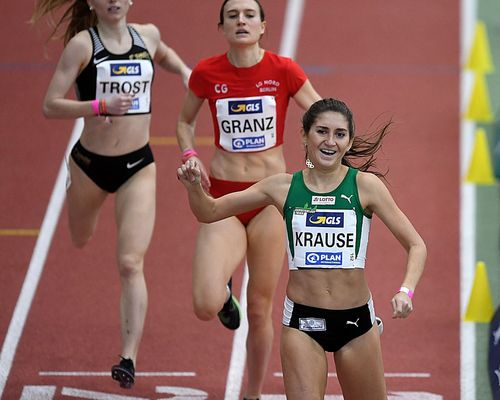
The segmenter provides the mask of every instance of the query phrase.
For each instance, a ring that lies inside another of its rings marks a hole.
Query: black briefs
[[[125,182],[137,172],[154,161],[153,155],[149,143],[137,150],[123,155],[115,156],[105,156],[96,154],[85,149],[78,140],[71,152],[71,157],[75,162],[93,182],[103,190],[112,193],[116,192]]]
[[[295,303],[286,297],[284,302],[283,325],[303,331],[312,338],[327,352],[335,352],[341,349],[345,344],[369,331],[372,327],[375,321],[375,315],[372,297],[364,306],[341,310],[330,310],[303,305]]]

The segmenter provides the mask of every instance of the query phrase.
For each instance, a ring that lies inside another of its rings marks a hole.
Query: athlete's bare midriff
[[[149,113],[142,115],[116,116],[111,116],[106,119],[104,117],[90,118],[85,118],[85,125],[80,140],[83,146],[88,150],[97,154],[111,156],[126,154],[141,148],[149,142],[149,135],[151,116]]]
[[[366,303],[370,297],[370,293],[365,276],[364,269],[358,268],[352,269],[331,269],[327,270],[313,269],[308,270],[304,269],[290,271],[289,279],[287,289],[287,296],[295,302],[306,305],[328,309],[345,309],[357,307]]]
[[[257,152],[236,153],[224,151],[220,149],[216,149],[210,165],[210,173],[213,177],[224,180],[242,182],[256,182],[268,176],[286,171],[286,166],[283,154],[283,146],[278,146],[265,151]]]

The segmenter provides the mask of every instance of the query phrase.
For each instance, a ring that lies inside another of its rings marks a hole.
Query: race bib
[[[324,269],[345,268],[354,268],[356,259],[356,214],[354,210],[318,210],[313,212],[301,209],[295,209],[292,219],[293,240],[294,254],[293,263],[296,268],[320,268]]]
[[[96,98],[100,99],[103,98],[107,100],[114,95],[123,94],[130,94],[133,96],[132,105],[126,114],[146,113],[150,113],[151,97],[151,84],[153,73],[153,68],[150,60],[135,60],[131,61],[103,61],[96,66],[97,70],[97,77]]]
[[[220,146],[227,151],[232,152],[252,152],[265,150],[271,148],[276,145],[276,99],[272,96],[258,96],[260,97],[237,98],[230,98],[218,99],[216,102],[217,118],[220,135]]]

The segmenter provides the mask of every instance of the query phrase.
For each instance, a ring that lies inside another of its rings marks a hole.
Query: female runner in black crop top
[[[151,239],[155,217],[156,168],[149,144],[150,126],[150,90],[153,74],[153,62],[170,72],[180,75],[186,85],[191,71],[176,53],[162,41],[158,29],[152,24],[127,24],[126,19],[132,0],[39,0],[32,18],[34,22],[65,5],[69,6],[69,18],[61,19],[55,30],[68,21],[65,33],[65,46],[47,91],[42,110],[48,118],[84,118],[83,132],[70,157],[67,195],[70,229],[73,242],[79,249],[88,242],[94,231],[101,206],[109,193],[115,193],[117,235],[117,259],[121,285],[121,362],[112,367],[112,376],[122,387],[129,388],[134,384],[136,358],[143,330],[147,306],[147,291],[143,271],[143,261]],[[78,100],[65,97],[76,83]]]

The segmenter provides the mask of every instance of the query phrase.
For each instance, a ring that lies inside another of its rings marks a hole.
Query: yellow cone
[[[491,109],[489,93],[484,75],[476,72],[475,76],[475,80],[468,107],[465,114],[466,119],[478,122],[488,123],[493,122],[494,118]]]
[[[464,317],[464,321],[487,323],[491,322],[494,312],[492,297],[488,280],[486,266],[484,262],[477,262],[474,281],[467,309]]]
[[[477,128],[475,136],[475,143],[468,171],[465,178],[465,182],[484,185],[493,185],[495,181],[490,153],[488,145],[488,141],[486,133],[483,128]]]
[[[476,24],[474,37],[470,54],[465,67],[466,68],[473,71],[483,73],[489,73],[494,71],[488,37],[486,27],[483,22],[480,21]]]

